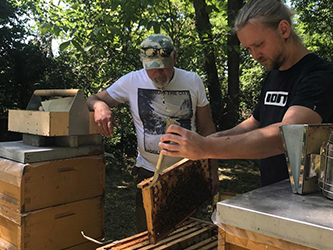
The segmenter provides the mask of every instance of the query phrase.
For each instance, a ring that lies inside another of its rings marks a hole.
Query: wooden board
[[[211,188],[211,174],[208,160],[192,161],[184,159],[163,171],[156,182],[151,186],[149,185],[152,179],[152,178],[145,180],[137,186],[142,189],[143,201],[146,214],[148,233],[150,242],[154,244],[167,236],[174,228],[192,215],[200,205],[212,197]]]
[[[268,250],[283,250],[287,249],[294,250],[315,250],[315,249],[307,247],[280,239],[243,229],[228,225],[223,225],[229,230],[235,232],[239,232],[239,235],[235,235],[227,232],[220,228],[218,230],[218,250],[259,250],[263,249]]]
[[[189,219],[178,226],[174,232],[173,232],[167,237],[155,244],[154,245],[150,243],[147,231],[121,240],[98,248],[97,250],[156,250],[208,250],[217,249],[217,227],[211,223],[206,223],[193,220]]]
[[[77,128],[76,132],[74,126],[70,128],[70,112],[52,112],[29,110],[9,110],[8,117],[8,130],[14,132],[18,132],[37,135],[46,136],[66,136],[70,135],[91,134],[97,134],[97,127],[94,121],[93,112],[89,112],[89,120],[87,125],[88,129],[85,133],[81,131],[81,127],[84,124],[74,124]]]

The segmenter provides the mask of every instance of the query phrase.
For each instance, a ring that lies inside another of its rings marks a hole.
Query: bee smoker
[[[333,132],[332,132],[327,143],[324,143],[321,149],[321,160],[320,171],[318,179],[318,183],[320,188],[321,189],[324,196],[330,199],[333,199]]]

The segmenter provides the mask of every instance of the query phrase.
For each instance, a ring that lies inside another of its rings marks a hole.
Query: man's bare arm
[[[218,159],[260,159],[283,153],[284,150],[280,133],[279,126],[283,125],[298,124],[317,124],[322,122],[322,119],[318,113],[308,108],[301,106],[293,106],[288,109],[282,121],[283,122],[273,124],[264,128],[256,129],[242,134],[218,137],[203,137],[193,132],[177,126],[170,126],[168,130],[167,129],[168,134],[162,136],[160,144],[163,154],[171,156],[184,157],[191,159],[203,159],[207,158]],[[178,144],[167,144],[163,141],[173,141]],[[181,135],[179,136],[169,133],[175,133]]]
[[[91,96],[87,99],[87,104],[89,109],[94,111],[94,117],[95,121],[97,124],[98,131],[102,134],[109,137],[114,135],[113,134],[113,127],[118,126],[116,122],[115,121],[113,114],[110,108],[117,106],[119,103],[112,98],[108,93],[107,91],[103,91]]]

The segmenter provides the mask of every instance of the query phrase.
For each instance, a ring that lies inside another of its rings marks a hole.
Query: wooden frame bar
[[[142,189],[143,201],[146,214],[148,233],[150,242],[154,244],[165,237],[178,225],[190,217],[202,203],[212,198],[211,187],[211,174],[210,167],[207,160],[197,161],[191,161],[187,159],[184,159],[164,170],[153,185],[150,185],[152,178],[145,180],[137,186]]]

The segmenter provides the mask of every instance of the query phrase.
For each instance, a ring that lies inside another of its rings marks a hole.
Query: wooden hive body
[[[67,154],[63,153],[64,148],[59,147],[47,148],[29,146],[29,154],[23,154],[27,157],[19,157],[22,151],[26,153],[26,146],[21,143],[1,143],[0,153],[15,158],[23,159],[24,163],[0,157],[0,250],[38,250],[42,249],[55,250],[91,250],[95,246],[82,237],[81,230],[95,238],[102,238],[104,233],[104,204],[105,182],[105,165],[104,156],[99,148],[92,147],[94,155],[86,155],[91,151],[80,150],[90,148],[86,146],[75,148],[67,148]],[[38,156],[34,159],[49,159],[45,161],[30,162],[35,152]],[[71,157],[71,153],[76,156],[79,150],[80,157]],[[61,153],[66,158],[59,159]]]
[[[0,249],[11,250],[37,250],[41,249],[56,250],[68,249],[70,247],[81,245],[80,250],[89,249],[93,249],[91,244],[86,244],[87,242],[80,233],[82,229],[88,234],[95,238],[99,238],[103,236],[104,220],[104,204],[102,196],[98,197],[41,209],[26,213],[18,213],[5,206],[1,206],[0,221]],[[91,248],[84,248],[88,246]]]
[[[105,189],[105,165],[103,155],[97,156],[89,156],[58,160],[25,164],[2,158],[0,158],[0,203],[18,212],[23,213],[61,204],[104,195]]]

